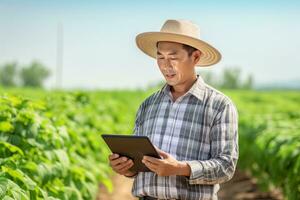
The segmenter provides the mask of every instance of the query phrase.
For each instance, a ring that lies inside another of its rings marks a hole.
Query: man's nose
[[[166,59],[164,63],[164,69],[172,69],[173,67],[171,64],[170,60],[168,59]]]

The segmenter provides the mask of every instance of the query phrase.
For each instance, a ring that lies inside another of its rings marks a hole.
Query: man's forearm
[[[191,169],[190,167],[186,162],[180,161],[178,167],[177,174],[175,175],[185,176],[189,177],[191,173]]]
[[[186,161],[191,168],[191,174],[189,178],[189,183],[192,184],[209,184],[209,185],[222,183],[231,179],[234,173],[237,160],[238,159],[233,157],[227,156],[223,156],[223,157],[208,159],[210,160],[198,160]]]

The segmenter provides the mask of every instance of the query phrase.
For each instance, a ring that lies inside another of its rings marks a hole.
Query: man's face
[[[194,54],[195,52],[190,56],[189,56],[187,51],[184,49],[182,44],[173,42],[159,42],[157,48],[157,61],[158,65],[168,84],[172,86],[176,86],[182,84],[184,84],[187,80],[191,80],[195,74],[195,69],[194,67],[197,61]]]

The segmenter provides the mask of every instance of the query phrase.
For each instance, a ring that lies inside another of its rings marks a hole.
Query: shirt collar
[[[197,75],[197,79],[195,83],[192,86],[187,93],[188,93],[194,96],[200,100],[203,101],[204,97],[205,89],[205,83],[201,76],[199,75]],[[170,88],[171,86],[166,83],[162,88],[161,91],[162,92],[166,95],[167,95],[171,98]]]

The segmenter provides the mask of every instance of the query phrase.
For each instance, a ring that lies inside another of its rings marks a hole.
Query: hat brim
[[[160,32],[146,32],[140,34],[136,36],[136,43],[139,48],[146,54],[156,59],[157,53],[157,48],[156,46],[157,42],[161,41],[165,41],[174,42],[185,44],[193,47],[201,51],[202,53],[199,61],[196,65],[201,67],[210,66],[217,63],[221,60],[221,55],[219,51],[212,46],[202,40],[184,35],[172,33]]]

